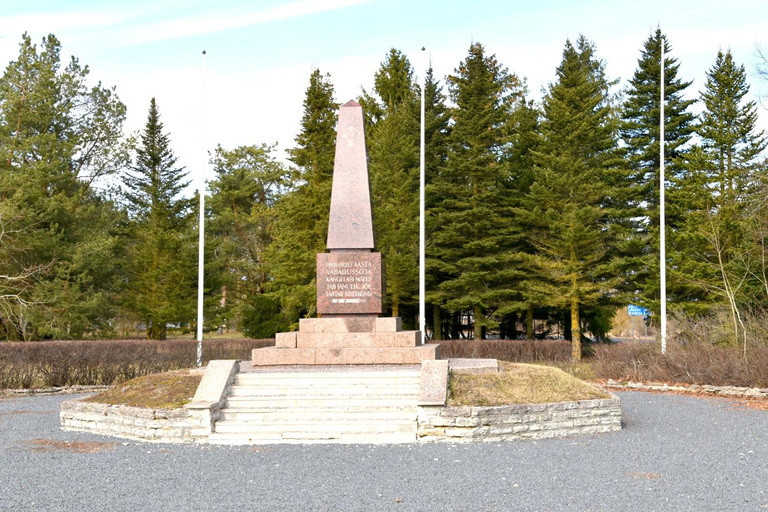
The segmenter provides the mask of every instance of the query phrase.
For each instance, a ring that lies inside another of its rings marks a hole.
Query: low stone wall
[[[72,400],[61,403],[60,421],[62,428],[66,430],[83,431],[103,435],[107,435],[139,440],[176,443],[187,442],[207,442],[210,426],[201,420],[194,419],[186,409],[150,409],[133,407],[122,405],[111,405],[80,400]]]
[[[620,399],[612,393],[610,398],[560,403],[485,407],[479,406],[454,407],[424,406],[419,408],[417,437],[421,441],[484,442],[524,439],[539,439],[616,431],[621,429],[621,416]]]

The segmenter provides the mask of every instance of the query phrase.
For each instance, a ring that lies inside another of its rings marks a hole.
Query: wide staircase
[[[220,419],[216,421],[209,441],[213,444],[330,443],[370,443],[374,444],[415,442],[416,438],[417,416],[420,382],[419,367],[400,367],[383,368],[350,367],[338,369],[240,372],[235,375],[222,408]]]

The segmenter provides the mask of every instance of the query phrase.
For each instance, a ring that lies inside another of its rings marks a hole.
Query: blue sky
[[[37,43],[46,33],[54,33],[62,42],[64,56],[74,55],[91,68],[91,79],[116,88],[128,108],[127,132],[142,128],[151,97],[156,96],[164,123],[181,164],[198,176],[206,161],[206,153],[219,143],[228,149],[242,144],[277,143],[280,158],[292,146],[302,112],[302,102],[311,71],[316,67],[330,74],[340,103],[358,96],[362,86],[370,90],[374,73],[391,46],[409,55],[419,75],[424,64],[420,48],[424,45],[439,78],[453,72],[472,42],[480,42],[514,73],[527,79],[530,97],[540,100],[542,87],[553,80],[565,40],[583,34],[597,45],[597,55],[606,61],[609,77],[619,79],[621,88],[634,71],[643,42],[658,24],[667,35],[681,64],[681,77],[694,82],[689,93],[696,96],[704,83],[706,70],[713,65],[718,49],[731,49],[737,62],[744,64],[750,77],[754,99],[768,92],[768,85],[755,77],[755,45],[768,46],[768,2],[744,0],[730,2],[701,0],[593,1],[371,0],[243,1],[161,0],[105,1],[87,0],[4,2],[0,17],[0,61],[4,64],[16,57],[21,34],[27,30]],[[761,108],[761,126],[768,129],[768,112]],[[203,91],[202,50],[207,52],[205,60],[205,95]]]

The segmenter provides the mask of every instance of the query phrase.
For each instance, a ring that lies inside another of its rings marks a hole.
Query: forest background
[[[622,89],[608,77],[595,44],[582,35],[565,43],[555,77],[538,98],[481,43],[473,43],[452,74],[444,78],[426,73],[428,327],[434,338],[533,337],[533,319],[560,328],[578,355],[582,332],[604,340],[615,311],[631,302],[658,312],[658,236],[660,49],[665,44],[665,108],[669,298],[672,309],[683,316],[726,315],[731,329],[717,342],[747,346],[750,322],[760,322],[768,293],[766,137],[758,127],[758,105],[748,99],[747,72],[727,49],[715,55],[696,103],[685,94],[692,83],[681,76],[673,45],[657,30],[639,44],[636,73]],[[123,131],[126,109],[112,88],[91,84],[88,67],[75,60],[62,62],[60,42],[52,34],[38,44],[25,35],[0,81],[0,338],[29,340],[125,336],[143,328],[148,338],[166,338],[168,328],[193,329],[195,320],[197,200],[184,195],[190,176],[176,158],[157,103],[152,99],[143,131],[126,137]],[[300,129],[286,164],[269,143],[217,149],[209,156],[216,175],[209,183],[206,240],[206,328],[229,325],[257,338],[295,327],[299,317],[315,315],[314,255],[324,250],[333,162],[337,100],[331,76],[315,68],[306,90]],[[386,309],[413,325],[417,308],[419,99],[421,91],[408,56],[394,48],[385,55],[370,89],[357,98],[365,109],[377,245],[386,265]]]

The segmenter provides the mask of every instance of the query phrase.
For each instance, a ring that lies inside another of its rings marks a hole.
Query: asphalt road
[[[152,444],[60,430],[57,424],[59,403],[74,396],[38,396],[0,400],[0,510],[87,511],[287,510],[392,511],[420,510],[479,511],[514,510],[551,511],[768,511],[768,411],[746,409],[733,400],[626,392],[621,395],[625,426],[621,432],[566,439],[479,444],[376,445],[333,445],[234,447]]]

